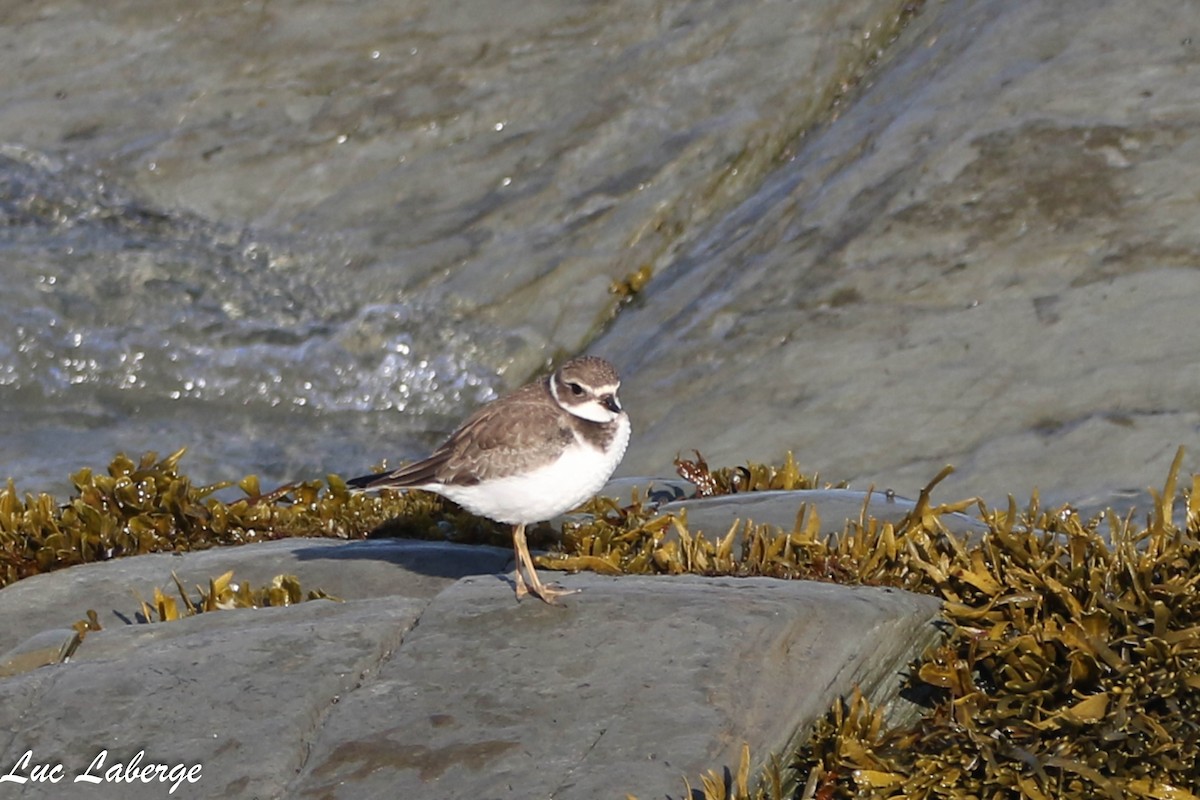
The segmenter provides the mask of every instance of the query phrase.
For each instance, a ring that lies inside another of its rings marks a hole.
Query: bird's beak
[[[609,410],[614,413],[620,413],[621,407],[619,402],[615,394],[604,395],[602,399],[602,404]]]

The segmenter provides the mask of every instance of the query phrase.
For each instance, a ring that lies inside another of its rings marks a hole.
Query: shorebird
[[[478,409],[429,457],[389,472],[362,476],[346,482],[351,487],[363,490],[388,488],[419,489],[440,493],[473,513],[512,526],[516,562],[515,591],[518,599],[530,593],[547,603],[574,592],[540,580],[529,553],[525,532],[526,526],[564,513],[594,495],[608,480],[625,453],[630,436],[631,424],[616,395],[621,382],[614,366],[604,359],[586,355],[569,361],[550,374]]]

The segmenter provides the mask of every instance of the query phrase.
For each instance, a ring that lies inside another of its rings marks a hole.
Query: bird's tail
[[[367,490],[379,488],[419,488],[426,485],[440,483],[438,472],[444,465],[449,456],[448,451],[439,450],[428,458],[402,466],[390,471],[365,475],[351,479],[346,482],[350,489]]]
[[[393,481],[392,473],[388,472],[374,473],[353,478],[346,481],[347,488],[360,490],[364,491],[385,486]]]

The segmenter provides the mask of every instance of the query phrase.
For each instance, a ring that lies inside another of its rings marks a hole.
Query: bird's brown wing
[[[363,476],[347,481],[348,485],[360,489],[383,488],[408,488],[431,484],[469,485],[512,472],[528,462],[550,461],[555,451],[573,438],[571,431],[559,419],[557,407],[544,401],[547,390],[541,383],[529,385],[506,397],[483,406],[470,416],[454,434],[428,457],[386,473]]]
[[[446,450],[446,456],[438,471],[438,477],[442,483],[467,485],[521,471],[551,461],[562,447],[574,438],[570,430],[561,420],[558,409],[526,394],[519,394],[506,398],[506,402],[489,405],[467,421],[429,460],[439,458]]]

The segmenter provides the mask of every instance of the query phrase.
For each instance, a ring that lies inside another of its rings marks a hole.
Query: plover
[[[584,356],[566,362],[554,372],[478,409],[429,457],[390,472],[362,476],[346,482],[355,489],[414,488],[439,493],[474,513],[512,526],[516,560],[515,589],[518,600],[528,592],[548,603],[575,591],[541,583],[528,550],[525,527],[568,511],[594,495],[606,483],[627,450],[631,424],[616,395],[621,381],[613,365],[600,357]]]

